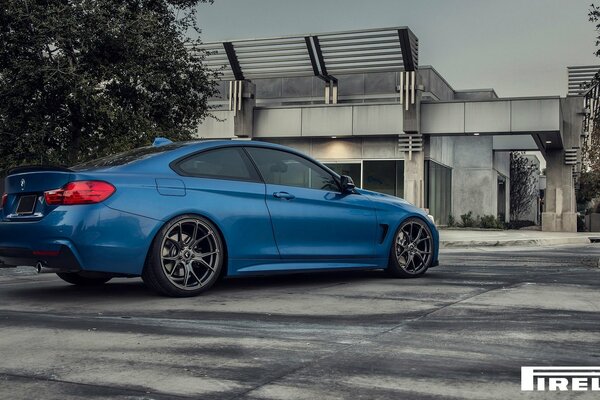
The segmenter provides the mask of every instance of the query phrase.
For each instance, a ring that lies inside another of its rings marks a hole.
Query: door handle
[[[289,193],[285,192],[277,192],[273,193],[273,196],[277,198],[287,200],[291,200],[295,198],[295,196]]]

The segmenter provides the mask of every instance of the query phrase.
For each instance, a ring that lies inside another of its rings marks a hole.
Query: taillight
[[[111,196],[116,190],[114,186],[106,182],[100,181],[75,181],[67,184],[59,189],[44,192],[45,201],[49,205],[71,205],[92,204],[102,202]]]
[[[4,208],[7,202],[8,196],[7,192],[6,194],[5,192],[2,196],[1,204],[0,208]]]

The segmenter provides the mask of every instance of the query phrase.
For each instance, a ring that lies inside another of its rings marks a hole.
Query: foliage
[[[497,216],[491,215],[483,215],[480,220],[479,225],[481,228],[490,229],[502,229],[504,228],[504,224],[495,217]]]
[[[588,208],[592,201],[600,197],[600,119],[597,113],[592,123],[592,128],[588,138],[582,141],[582,168],[577,193],[577,198],[578,208],[583,209]],[[600,8],[591,3],[588,13],[588,18],[595,26],[597,34],[596,37],[596,48],[595,55],[600,57]],[[587,89],[600,83],[600,73],[597,73],[594,77],[591,82],[584,84]],[[600,204],[595,205],[600,208]]]
[[[453,227],[457,224],[455,219],[453,215],[450,214],[448,217],[447,227]]]
[[[475,221],[473,218],[473,216],[472,211],[469,211],[469,212],[460,216],[461,218],[461,227],[474,227],[475,225]]]
[[[582,171],[579,180],[579,189],[577,192],[577,203],[582,204],[587,204],[596,198],[600,197],[600,171]]]
[[[187,35],[191,31],[200,32],[196,23],[195,6],[208,0],[29,0],[4,0],[0,6],[0,142],[4,144],[0,149],[0,169],[23,163],[70,164],[150,143],[155,136],[165,136],[175,140],[189,139],[195,127],[208,114],[207,98],[215,93],[214,75],[206,72],[202,63],[204,51],[190,52],[201,43]]]
[[[534,170],[535,166],[531,161],[524,157],[522,152],[512,152],[510,162],[510,212],[511,220],[517,220],[529,210],[535,198],[538,189],[535,184]]]
[[[449,215],[447,227],[475,228],[490,229],[504,229],[504,224],[493,215],[485,215],[481,218],[478,214],[474,219],[473,215],[473,211],[468,212],[460,216],[462,222],[458,223],[452,215]]]

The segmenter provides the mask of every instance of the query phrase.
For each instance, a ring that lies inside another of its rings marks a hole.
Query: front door
[[[266,184],[266,201],[271,216],[276,242],[282,258],[292,259],[315,258],[347,259],[358,258],[371,258],[375,256],[375,240],[377,228],[376,216],[370,200],[358,194],[342,194],[334,176],[319,165],[299,155],[287,151],[247,146],[247,150],[257,166]]]

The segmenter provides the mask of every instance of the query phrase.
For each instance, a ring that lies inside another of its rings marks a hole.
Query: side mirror
[[[345,193],[353,192],[355,185],[351,177],[346,175],[342,175],[340,178],[341,188],[342,188],[342,192]]]

